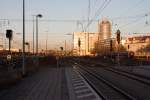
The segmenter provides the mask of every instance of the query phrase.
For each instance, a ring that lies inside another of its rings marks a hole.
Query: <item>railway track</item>
[[[87,81],[91,81],[88,83],[93,85],[93,88],[95,85],[97,89],[98,84],[102,84],[99,82],[103,82],[105,84],[109,85],[109,87],[117,87],[114,89],[118,89],[115,91],[122,90],[118,92],[121,93],[123,93],[129,97],[127,100],[150,100],[150,94],[149,96],[150,90],[150,84],[149,79],[142,76],[135,75],[131,73],[114,69],[113,68],[101,67],[97,67],[89,66],[88,68],[88,65],[84,64],[81,65],[75,62],[73,63],[78,66],[77,67],[78,70]],[[100,89],[102,88],[98,88],[99,91],[104,91],[102,90],[106,88]],[[98,78],[97,79],[97,80],[94,81],[94,77]],[[95,81],[99,81],[94,85],[94,83]],[[106,100],[114,100],[112,99],[107,99],[106,97]],[[101,94],[104,95],[106,94]],[[109,91],[108,89],[107,91]],[[124,95],[123,97],[125,97]]]
[[[110,67],[101,67],[102,66],[98,65],[105,70],[107,70],[115,73],[121,75],[132,79],[140,82],[145,84],[150,85],[150,78],[145,76],[133,73],[129,72],[130,71],[126,71],[119,69],[115,68],[108,66]],[[87,63],[87,66],[91,66],[89,67],[93,70],[96,70],[91,68],[95,65],[91,64],[93,65],[88,65]]]
[[[145,84],[150,85],[150,79],[146,77],[136,74],[125,71],[112,68],[112,67],[108,68],[104,68],[104,69],[118,74],[121,75],[125,76],[132,79],[140,82]]]
[[[110,83],[110,82],[99,76],[94,73],[93,73],[89,70],[78,66],[74,68],[76,68],[76,69],[81,75],[91,86],[97,93],[98,94],[101,96],[103,100],[137,100],[137,99],[126,92]]]

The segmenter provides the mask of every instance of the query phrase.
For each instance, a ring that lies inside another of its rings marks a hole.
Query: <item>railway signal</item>
[[[6,30],[6,38],[8,38],[9,42],[9,51],[10,53],[11,43],[13,32],[11,29],[7,29],[9,30]]]
[[[119,29],[118,29],[116,33],[116,37],[118,44],[118,53],[117,57],[118,61],[118,66],[120,66],[120,58],[119,53],[120,49],[119,51],[120,45],[120,39],[121,41],[120,35],[121,33]]]
[[[116,33],[116,38],[119,45],[120,43],[120,39],[121,41],[120,37],[120,33],[121,33],[119,29],[118,29]]]
[[[78,47],[82,46],[81,45],[81,41],[79,37],[78,42]]]
[[[63,51],[63,47],[60,47],[60,50]]]
[[[80,56],[80,51],[81,41],[79,37],[78,41],[79,53]]]

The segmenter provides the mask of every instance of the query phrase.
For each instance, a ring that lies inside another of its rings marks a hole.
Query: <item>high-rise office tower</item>
[[[105,18],[103,18],[99,23],[98,30],[99,28],[98,32],[99,30],[100,38],[101,40],[108,39],[112,38],[111,37],[111,24],[109,20]]]

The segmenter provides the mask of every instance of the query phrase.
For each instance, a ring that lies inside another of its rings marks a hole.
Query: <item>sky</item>
[[[150,33],[150,25],[149,27],[150,19],[150,0],[30,0],[25,0],[25,4],[26,28],[26,41],[28,41],[32,44],[33,22],[32,24],[33,15],[41,14],[44,16],[43,17],[39,19],[39,39],[40,43],[39,46],[44,49],[46,43],[46,39],[48,39],[48,48],[51,49],[56,49],[63,45],[64,45],[65,39],[67,42],[67,46],[71,45],[71,35],[66,35],[72,33],[82,31],[81,24],[77,24],[82,22],[83,27],[86,27],[87,23],[88,22],[83,22],[83,20],[88,20],[88,16],[89,14],[89,19],[93,19],[93,20],[88,29],[89,32],[96,32],[98,31],[97,26],[97,21],[94,20],[100,20],[104,17],[107,17],[112,23],[112,34],[114,34],[117,29],[121,29],[122,35],[125,35],[135,33]],[[0,33],[5,33],[5,30],[9,28],[13,30],[14,34],[13,38],[14,46],[21,46],[22,36],[22,0],[0,0]],[[110,1],[110,2],[106,7],[106,8],[99,12],[97,16],[93,17],[98,10],[104,2],[105,1]],[[7,25],[6,21],[2,20],[3,19],[8,19],[9,21],[9,25]],[[90,1],[90,9],[88,8],[89,4],[89,1]],[[71,21],[66,21],[66,20],[70,20]]]

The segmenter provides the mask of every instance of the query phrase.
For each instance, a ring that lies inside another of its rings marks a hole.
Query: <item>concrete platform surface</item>
[[[31,76],[29,76],[25,78],[18,83],[14,86],[8,89],[2,90],[0,92],[0,100],[67,100],[69,99],[68,94],[66,91],[68,89],[64,89],[66,84],[65,84],[64,80],[66,79],[63,79],[65,74],[64,73],[64,69],[62,68],[53,68],[47,67],[39,70],[38,72]]]
[[[101,100],[98,96],[86,82],[72,67],[60,66],[58,67],[45,67],[41,69],[39,69],[39,71],[30,76],[25,77],[25,78],[18,83],[12,87],[8,88],[9,89],[0,90],[0,100]]]

